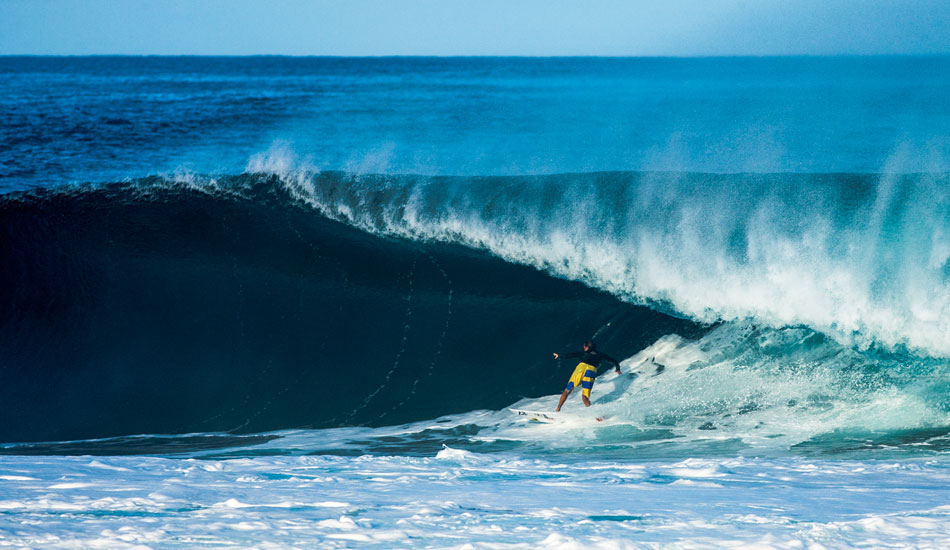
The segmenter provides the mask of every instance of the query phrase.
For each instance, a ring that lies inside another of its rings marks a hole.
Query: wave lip
[[[292,195],[329,217],[371,231],[414,239],[457,243],[488,250],[505,260],[527,265],[610,292],[620,298],[705,322],[748,320],[778,328],[805,325],[863,350],[877,345],[940,357],[950,357],[950,177],[946,174],[720,174],[640,172],[609,172],[526,177],[447,177],[364,175],[312,171],[258,161],[253,168],[271,168]]]

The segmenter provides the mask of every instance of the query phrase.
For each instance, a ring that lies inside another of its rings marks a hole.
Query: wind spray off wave
[[[743,319],[774,327],[805,325],[858,348],[880,345],[941,357],[950,356],[950,178],[945,174],[722,174],[647,172],[612,172],[526,177],[444,177],[356,175],[302,171],[276,172],[294,195],[328,216],[368,230],[414,238],[454,242],[485,249],[509,261],[525,264],[611,292],[623,298],[705,322]],[[259,158],[249,168],[268,168]]]

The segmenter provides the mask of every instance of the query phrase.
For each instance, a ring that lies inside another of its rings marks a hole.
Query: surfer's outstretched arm
[[[617,374],[622,374],[619,361],[618,361],[612,357],[605,354],[601,353],[602,360],[609,363],[613,364],[615,368],[614,369]]]

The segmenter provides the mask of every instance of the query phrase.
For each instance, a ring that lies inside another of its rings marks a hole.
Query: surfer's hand
[[[560,356],[556,353],[553,353],[554,358],[556,359]]]

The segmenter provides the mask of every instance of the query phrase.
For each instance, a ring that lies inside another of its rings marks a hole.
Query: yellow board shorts
[[[593,366],[581,361],[576,367],[566,387],[566,390],[571,390],[577,386],[581,386],[583,395],[589,399],[597,369]]]

